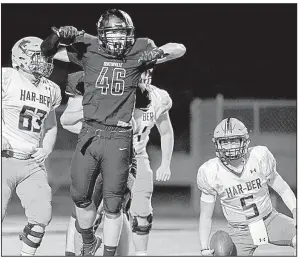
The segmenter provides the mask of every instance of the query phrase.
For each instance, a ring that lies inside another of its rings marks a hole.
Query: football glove
[[[77,29],[78,28],[76,28],[72,26],[63,26],[58,29],[58,34],[57,34],[60,38],[67,39],[72,39],[79,35],[79,33]]]
[[[155,48],[150,51],[143,51],[140,58],[138,60],[139,63],[143,63],[155,61],[164,57],[165,55],[165,54],[163,50],[158,48]]]

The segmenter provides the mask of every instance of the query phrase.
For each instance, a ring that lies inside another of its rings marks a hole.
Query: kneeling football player
[[[248,146],[250,142],[248,131],[244,124],[240,121],[234,118],[226,118],[217,125],[214,131],[213,141],[216,149],[216,157],[206,162],[199,168],[197,176],[197,183],[199,188],[202,192],[201,197],[201,203],[199,229],[200,239],[203,256],[209,256],[213,254],[213,250],[210,251],[208,241],[211,230],[212,216],[215,205],[216,197],[219,196],[223,212],[225,217],[228,222],[229,233],[236,247],[238,256],[252,256],[259,245],[271,243],[275,245],[296,247],[296,198],[293,192],[289,186],[278,173],[276,169],[276,161],[272,154],[266,146],[256,146],[249,148]],[[272,205],[269,192],[268,186],[271,186],[280,196],[293,215],[293,219],[283,214],[277,212]]]

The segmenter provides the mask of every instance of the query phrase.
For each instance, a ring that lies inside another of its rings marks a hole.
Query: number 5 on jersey
[[[101,71],[96,81],[96,83],[95,87],[100,88],[101,90],[101,94],[103,95],[107,95],[110,89],[111,95],[123,95],[124,91],[125,82],[124,80],[126,76],[126,70],[122,68],[117,68],[105,67],[106,66],[102,67]],[[107,75],[107,73],[109,69],[113,69],[112,74],[112,80],[110,84],[109,83],[109,79]]]

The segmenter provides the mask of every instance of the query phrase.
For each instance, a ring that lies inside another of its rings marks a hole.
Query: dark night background
[[[137,37],[148,37],[154,40],[157,46],[172,42],[183,43],[187,50],[185,57],[157,66],[153,76],[153,84],[166,89],[173,99],[173,107],[170,113],[177,137],[188,137],[189,131],[189,105],[191,100],[196,97],[205,98],[214,98],[218,93],[222,93],[225,98],[274,98],[297,99],[297,4],[291,4],[2,4],[2,41],[2,66],[10,66],[10,52],[14,43],[21,38],[27,36],[36,36],[43,38],[50,34],[50,26],[72,25],[91,34],[96,34],[96,23],[102,13],[108,8],[118,8],[124,10],[131,16],[135,26]],[[53,80],[61,84],[65,78],[65,72],[61,71],[63,65],[57,64],[57,69],[53,75]]]

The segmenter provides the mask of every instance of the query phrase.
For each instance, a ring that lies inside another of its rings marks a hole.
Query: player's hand
[[[2,150],[12,150],[12,148],[10,144],[7,139],[3,136],[2,137]]]
[[[164,57],[165,55],[163,50],[158,48],[155,48],[150,51],[143,51],[140,58],[138,60],[139,63],[144,63],[148,62],[155,61]]]
[[[31,155],[31,157],[38,163],[43,163],[49,155],[50,153],[50,151],[44,148],[36,148],[35,151],[36,152]]]
[[[72,26],[63,26],[62,28],[61,26],[58,30],[59,35],[57,35],[61,38],[68,39],[72,39],[79,35],[79,33],[77,29],[78,28],[76,28]]]
[[[202,250],[201,251],[201,255],[204,256],[213,256],[214,252],[213,248],[212,250],[208,249],[204,249]]]
[[[169,165],[165,165],[161,164],[161,166],[157,169],[156,174],[156,180],[159,181],[167,181],[169,180],[171,175],[171,171]]]

